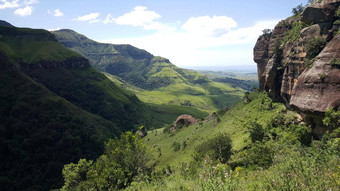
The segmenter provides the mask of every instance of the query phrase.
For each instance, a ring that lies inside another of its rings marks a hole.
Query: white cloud
[[[162,17],[157,13],[156,12],[147,10],[147,7],[141,6],[135,6],[132,11],[116,18],[115,18],[110,14],[108,14],[106,18],[103,22],[105,24],[111,23],[115,23],[119,25],[128,25],[136,27],[141,27],[145,30],[159,30],[157,31],[164,30],[171,30],[170,27],[157,21]]]
[[[99,19],[96,19],[99,17],[100,13],[92,13],[82,16],[80,16],[76,18],[73,18],[73,20],[78,21],[88,21],[90,24],[93,23],[99,22]]]
[[[56,9],[52,11],[50,10],[48,10],[48,14],[52,15],[56,17],[60,17],[64,15],[65,14],[58,9]]]
[[[157,21],[161,16],[155,12],[148,11],[146,7],[135,7],[133,11],[115,19],[109,14],[103,23],[110,23],[125,24],[133,26],[138,26],[145,30],[150,29],[157,29],[157,31],[145,36],[130,38],[113,39],[101,40],[104,42],[119,44],[130,44],[148,51],[155,55],[159,55],[170,59],[175,64],[182,67],[202,66],[205,65],[216,66],[221,65],[254,64],[252,57],[252,52],[258,36],[262,34],[262,30],[266,28],[273,28],[279,20],[260,21],[249,27],[238,27],[237,23],[233,18],[225,16],[208,16],[192,17],[182,24],[182,22],[177,22],[177,25],[169,25]]]
[[[147,7],[140,6],[136,6],[133,10],[134,11],[125,14],[121,16],[116,19],[115,20],[116,23],[122,25],[142,26],[150,25],[151,24],[157,20],[161,17],[160,15],[153,11],[149,11],[148,12]]]
[[[212,16],[214,17],[206,16],[203,16],[199,17],[192,17],[181,27],[189,33],[196,35],[203,36],[215,36],[217,37],[222,35],[228,32],[233,28],[237,27],[237,23],[232,18],[225,16]]]
[[[57,31],[61,29],[60,27],[56,27],[58,28],[50,29],[46,29],[49,31]]]
[[[14,14],[21,16],[28,16],[32,14],[33,8],[32,6],[25,6],[27,7],[16,9],[18,10],[15,10]]]
[[[40,2],[37,0],[25,0],[24,3],[26,5],[38,4]]]
[[[15,8],[16,8],[20,6],[19,1],[20,0],[14,0],[10,1],[6,0],[0,0],[0,9]]]
[[[104,24],[113,23],[115,22],[115,20],[112,16],[111,14],[108,14],[106,18],[103,22]]]

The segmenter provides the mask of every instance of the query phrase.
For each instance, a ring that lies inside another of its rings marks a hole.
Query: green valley
[[[146,103],[150,103],[160,105],[167,105],[186,106],[206,112],[210,112],[221,109],[225,106],[230,106],[239,101],[246,90],[234,85],[229,81],[227,83],[209,80],[206,76],[192,70],[184,69],[178,67],[171,63],[168,59],[152,55],[144,50],[139,49],[129,45],[118,45],[99,43],[87,38],[85,36],[70,30],[60,30],[53,32],[57,39],[67,47],[77,52],[90,60],[91,65],[100,71],[104,72],[111,79],[123,85],[133,91],[139,99]]]

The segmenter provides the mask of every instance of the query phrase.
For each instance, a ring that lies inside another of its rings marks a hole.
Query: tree
[[[292,9],[292,13],[295,15],[297,15],[303,12],[303,11],[305,7],[301,4],[296,7]]]
[[[263,127],[259,123],[255,122],[252,122],[248,124],[248,129],[250,133],[250,137],[253,144],[254,143],[257,141],[258,141],[262,142],[263,138],[264,138],[265,134]]]
[[[92,160],[88,161],[85,159],[80,159],[78,163],[76,164],[72,163],[65,165],[63,170],[62,172],[65,182],[64,186],[62,187],[61,191],[68,190],[72,189],[78,186],[79,183],[85,180],[86,180],[86,174],[93,162]]]
[[[72,182],[72,187],[78,190],[118,190],[127,187],[132,181],[140,179],[146,175],[150,175],[154,167],[148,163],[151,159],[146,152],[146,147],[141,138],[137,135],[131,132],[127,132],[121,135],[120,139],[116,138],[108,141],[105,146],[105,153],[97,159],[95,163],[87,170],[86,179],[73,178],[75,177],[79,177],[80,175],[76,170],[75,175],[69,176],[64,176],[65,180],[65,187],[68,182]],[[69,165],[65,165],[64,170],[69,171]]]
[[[222,163],[226,163],[229,159],[232,153],[231,148],[232,150],[232,142],[228,135],[224,134],[220,134],[215,137],[203,143],[197,147],[196,147],[195,151],[196,151],[194,156],[195,160],[198,160],[203,158],[207,155],[213,160],[217,160],[221,162]]]

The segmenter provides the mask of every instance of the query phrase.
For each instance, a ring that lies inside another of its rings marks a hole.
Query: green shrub
[[[265,135],[265,132],[263,128],[259,123],[255,122],[250,122],[247,126],[249,127],[247,127],[250,133],[250,137],[253,144],[254,143],[257,141],[263,142],[262,141]]]
[[[297,41],[300,37],[300,31],[304,28],[308,26],[308,25],[302,22],[298,22],[297,21],[293,22],[291,26],[290,25],[291,29],[284,33],[283,44],[285,44],[289,42],[293,42]]]
[[[327,76],[327,74],[321,73],[323,74],[318,74],[319,77],[321,81],[324,81]]]
[[[340,127],[340,110],[334,110],[332,107],[326,111],[325,114],[325,118],[323,120],[323,124],[328,127],[332,129],[336,129]]]
[[[194,159],[197,160],[203,159],[205,156],[209,156],[212,160],[219,161],[222,163],[226,163],[229,159],[232,153],[231,148],[232,150],[232,142],[228,135],[224,134],[220,134],[215,137],[208,140],[197,147],[195,149]]]
[[[305,7],[301,4],[296,7],[292,9],[292,13],[295,15],[297,15],[303,12],[303,11]]]
[[[310,40],[306,46],[307,57],[308,59],[312,59],[316,57],[322,50],[325,46],[326,44],[326,40],[324,38],[320,37],[314,37],[314,38]]]
[[[171,147],[172,147],[175,152],[179,151],[181,148],[181,144],[175,141],[174,141]]]
[[[247,166],[256,165],[262,167],[268,168],[273,162],[274,153],[270,146],[271,145],[260,143],[262,142],[254,142],[256,143],[252,145],[251,148],[245,151],[244,162]]]
[[[61,191],[64,191],[76,188],[81,182],[86,180],[86,174],[93,163],[93,161],[88,161],[85,159],[80,159],[78,163],[76,164],[72,163],[65,165],[63,170],[62,172],[64,179],[65,183],[63,187],[62,186]]]
[[[332,67],[333,66],[340,67],[340,59],[334,58],[331,62]]]
[[[137,135],[131,132],[127,132],[121,135],[120,139],[116,138],[107,142],[105,146],[105,154],[98,158],[95,163],[87,162],[81,159],[77,166],[73,164],[65,165],[64,170],[69,175],[73,169],[80,169],[82,170],[73,171],[74,175],[69,176],[65,176],[65,183],[64,187],[69,188],[75,188],[75,190],[116,190],[124,188],[131,184],[131,182],[140,180],[146,176],[150,176],[153,169],[153,167],[150,163],[151,158],[146,152],[146,147],[143,142],[143,140]],[[84,175],[86,172],[86,180]],[[71,182],[72,187],[69,186]],[[81,176],[81,179],[77,178]]]
[[[265,39],[269,39],[271,37],[272,33],[273,30],[271,29],[266,29],[262,30],[263,34],[262,35]]]

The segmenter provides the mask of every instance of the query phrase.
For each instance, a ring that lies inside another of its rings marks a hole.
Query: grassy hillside
[[[221,114],[216,113],[216,114],[200,122],[196,125],[185,128],[178,131],[167,133],[163,133],[165,128],[155,130],[147,136],[150,140],[146,142],[146,145],[150,147],[154,155],[157,156],[159,148],[163,151],[161,156],[157,159],[159,162],[159,167],[165,167],[168,165],[175,166],[179,166],[182,162],[191,160],[194,153],[194,149],[203,142],[212,138],[221,133],[227,133],[231,137],[233,144],[233,150],[236,152],[240,151],[251,144],[247,127],[249,122],[257,122],[267,129],[273,119],[274,120],[278,115],[287,113],[285,106],[279,103],[272,103],[270,98],[265,95],[267,94],[255,93],[251,95],[252,102],[248,103],[240,102],[231,108],[224,114],[220,111]],[[182,146],[185,141],[187,146],[182,150],[176,152],[172,147],[173,142],[179,142]],[[288,112],[289,113],[284,115],[294,115],[294,113]],[[266,109],[270,106],[271,104],[271,109]],[[157,137],[153,135],[157,133]],[[157,145],[157,148],[152,146]]]
[[[106,189],[119,187],[128,190],[336,190],[339,186],[340,169],[336,167],[340,163],[339,152],[339,131],[338,122],[340,111],[329,111],[325,120],[329,125],[336,129],[333,133],[326,134],[322,140],[318,140],[309,127],[302,121],[297,113],[287,110],[284,104],[273,102],[266,93],[256,92],[250,94],[246,94],[245,99],[231,108],[227,111],[220,111],[207,118],[203,121],[199,121],[196,125],[177,127],[173,130],[168,127],[151,131],[142,140],[137,136],[131,137],[131,134],[123,134],[120,139],[113,140],[117,146],[112,148],[110,144],[106,145],[107,151],[96,161],[87,163],[89,167],[84,169],[81,162],[69,165],[78,167],[86,172],[87,176],[82,180],[77,180],[71,177],[68,178],[64,188],[89,189],[101,186]],[[137,173],[130,177],[129,171],[117,174],[127,165],[133,165],[125,162],[130,157],[131,153],[141,156],[144,160],[134,164],[141,168],[141,174]],[[136,145],[137,149],[129,150],[119,145],[123,143]],[[102,171],[101,166],[112,167],[106,171]],[[121,154],[122,158],[115,158],[118,150]],[[128,184],[121,184],[120,179],[126,180]],[[139,146],[145,142],[148,149]],[[77,182],[72,185],[68,184],[73,180]],[[130,137],[130,141],[126,141],[126,137]],[[105,178],[110,175],[110,180]],[[65,172],[71,172],[65,168]]]
[[[102,143],[107,139],[119,135],[121,131],[116,124],[81,109],[72,104],[64,98],[58,96],[22,72],[9,72],[3,69],[9,67],[12,63],[7,58],[1,55],[0,84],[0,149],[0,181],[1,189],[6,190],[46,190],[60,187],[61,183],[61,170],[66,163],[73,162],[78,160],[83,157],[94,158],[98,156],[103,150]]]
[[[334,124],[334,128],[338,128],[334,133],[326,135],[322,141],[317,141],[315,135],[312,143],[313,135],[307,125],[301,121],[296,113],[288,110],[282,103],[275,103],[264,93],[256,93],[248,94],[244,101],[237,104],[225,113],[221,112],[200,122],[196,125],[185,127],[175,131],[164,129],[154,130],[145,137],[145,144],[150,148],[149,152],[153,154],[157,164],[155,173],[152,177],[152,181],[133,182],[126,190],[332,190],[336,190],[340,185],[339,179],[340,169],[333,167],[338,165],[340,161],[339,155],[339,127]],[[226,136],[230,138],[232,143],[231,156],[225,164],[220,161],[211,157],[218,155],[224,139],[219,141],[217,145],[213,144],[220,136]],[[339,119],[339,112],[332,112],[328,114],[330,120]],[[212,145],[218,150],[212,150]],[[203,150],[203,155],[198,152]]]
[[[194,71],[180,68],[172,64],[168,59],[157,56],[154,56],[147,52],[129,45],[117,45],[98,43],[89,39],[82,35],[70,30],[60,30],[53,33],[59,41],[69,48],[79,53],[89,59],[92,66],[99,70],[111,75],[117,76],[118,78],[113,77],[109,78],[120,84],[135,92],[138,98],[147,103],[167,105],[187,106],[204,111],[210,112],[222,108],[226,105],[229,106],[240,100],[245,90],[237,87],[231,87],[228,83],[214,82],[210,80],[205,76]]]
[[[6,27],[0,26],[0,70],[1,74],[0,87],[1,96],[0,105],[1,153],[0,180],[1,188],[8,190],[46,190],[60,187],[61,179],[61,169],[64,164],[76,161],[83,157],[96,158],[102,151],[104,141],[117,135],[126,130],[134,130],[141,125],[151,127],[155,123],[160,126],[164,124],[156,120],[150,107],[142,102],[132,93],[119,87],[89,65],[88,61],[77,53],[68,49],[55,40],[54,36],[47,31],[24,28]]]

